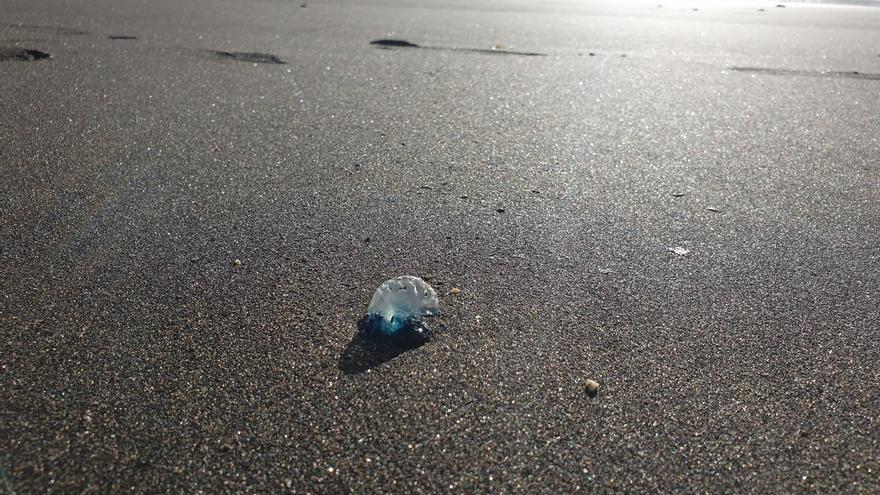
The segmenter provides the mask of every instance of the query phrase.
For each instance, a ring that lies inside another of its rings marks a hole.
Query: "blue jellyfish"
[[[410,276],[401,276],[386,281],[377,288],[372,298],[365,317],[359,322],[359,331],[362,336],[377,339],[385,339],[404,344],[419,345],[431,339],[431,331],[425,324],[424,319],[437,316],[440,312],[438,298],[434,289],[421,278]]]

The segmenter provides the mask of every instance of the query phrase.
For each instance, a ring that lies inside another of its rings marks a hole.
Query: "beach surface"
[[[635,2],[392,0],[212,0],[90,1],[4,0],[0,40],[0,492],[570,493],[597,492],[878,493],[880,485],[880,8],[767,2]],[[431,343],[404,353],[376,353],[355,339],[357,324],[378,284],[397,275],[421,276],[439,292],[442,311]]]

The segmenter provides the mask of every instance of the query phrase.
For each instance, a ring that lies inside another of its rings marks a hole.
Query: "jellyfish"
[[[359,323],[359,334],[368,338],[388,340],[404,344],[419,345],[431,339],[431,332],[423,320],[440,315],[439,302],[436,292],[430,285],[420,278],[412,276],[401,276],[386,281],[377,288],[371,300],[366,314]]]

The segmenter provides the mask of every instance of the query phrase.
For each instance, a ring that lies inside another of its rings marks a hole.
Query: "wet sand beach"
[[[623,492],[878,493],[880,481],[880,7],[765,2],[551,2],[206,0],[90,1],[6,0],[0,38],[0,492],[519,493]],[[441,310],[431,343],[411,350],[377,349],[355,338],[358,323],[379,283],[399,275],[421,276],[439,293]]]

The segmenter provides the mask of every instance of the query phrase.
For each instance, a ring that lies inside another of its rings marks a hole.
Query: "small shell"
[[[600,386],[600,385],[597,381],[590,379],[588,379],[585,386],[588,394],[592,396],[596,395]]]

